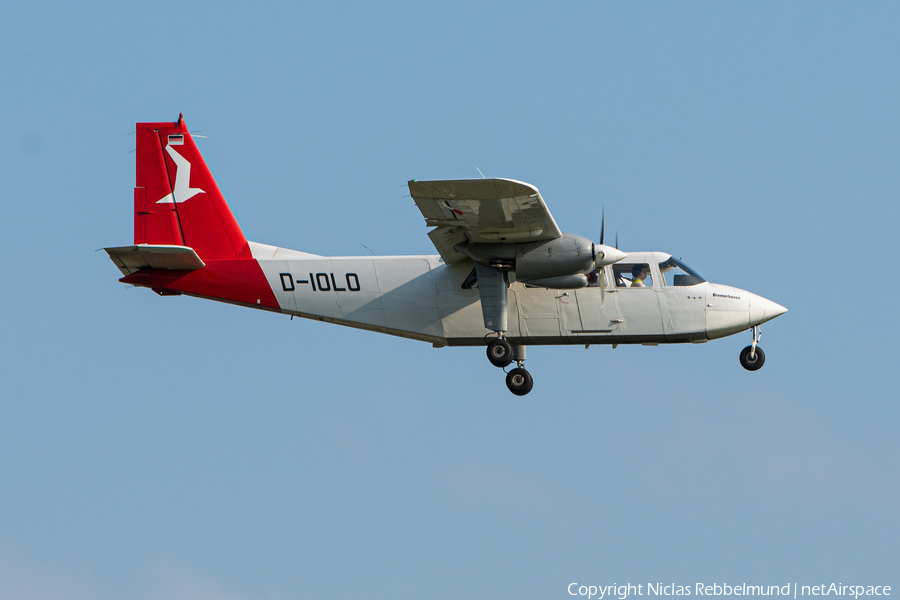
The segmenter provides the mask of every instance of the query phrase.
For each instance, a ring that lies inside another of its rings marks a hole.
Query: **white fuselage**
[[[484,345],[489,331],[485,329],[478,290],[462,288],[474,265],[469,261],[447,265],[439,256],[363,257],[325,257],[254,243],[250,246],[275,294],[282,313],[420,340],[439,346]],[[706,282],[680,287],[667,285],[657,265],[669,255],[655,252],[628,253],[629,260],[650,264],[652,285],[645,287],[616,287],[611,266],[606,267],[605,287],[589,287],[566,291],[527,286],[515,281],[509,287],[507,338],[514,344],[540,345],[544,344],[697,343],[741,332],[784,313],[783,307],[743,290]]]

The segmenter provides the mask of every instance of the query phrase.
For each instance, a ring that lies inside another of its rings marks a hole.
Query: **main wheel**
[[[752,359],[751,356],[752,346],[748,346],[741,351],[739,359],[742,367],[749,371],[755,371],[761,368],[765,361],[765,355],[762,349],[758,345],[756,348]]]
[[[506,379],[506,384],[509,390],[514,394],[519,396],[523,396],[529,393],[533,387],[533,377],[523,368],[515,368],[508,373]]]
[[[488,344],[487,351],[487,356],[490,362],[495,366],[501,368],[508,366],[513,360],[513,353],[511,345],[504,339],[498,338],[493,340]]]

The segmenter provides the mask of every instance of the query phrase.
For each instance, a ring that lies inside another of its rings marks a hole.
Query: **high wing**
[[[487,179],[431,181],[408,181],[410,193],[426,220],[426,225],[437,227],[428,234],[445,263],[456,263],[469,257],[458,251],[453,247],[468,241],[475,243],[511,243],[558,239],[562,234],[536,187],[526,183],[509,179]]]

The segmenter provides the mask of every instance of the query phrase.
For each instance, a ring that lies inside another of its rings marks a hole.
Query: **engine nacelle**
[[[515,271],[516,280],[529,283],[535,280],[544,280],[589,273],[595,268],[594,244],[586,238],[571,234],[564,234],[560,237],[552,240],[511,244],[470,244],[456,247],[477,262],[505,271]]]
[[[577,274],[565,276],[545,279],[529,280],[523,282],[529,285],[533,285],[545,288],[563,290],[580,289],[588,286],[588,277],[583,274]]]
[[[547,241],[516,244],[516,256],[515,271],[517,280],[525,282],[563,277],[578,274],[586,274],[594,270],[593,242],[583,237],[565,233],[559,238]]]

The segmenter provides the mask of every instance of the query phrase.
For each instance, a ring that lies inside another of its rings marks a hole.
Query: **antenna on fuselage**
[[[475,167],[483,179],[487,179],[486,178],[477,166]]]

